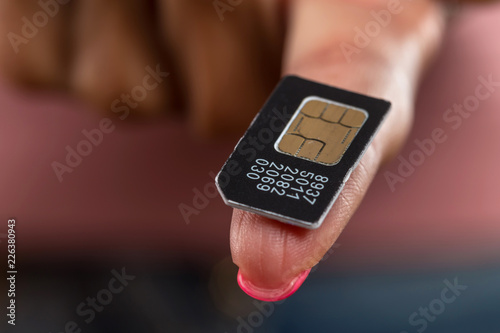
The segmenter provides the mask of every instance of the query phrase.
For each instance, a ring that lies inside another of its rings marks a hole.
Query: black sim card
[[[389,102],[302,79],[294,76],[288,76],[281,81],[236,147],[216,178],[216,182],[223,199],[227,205],[258,214],[287,223],[311,229],[319,227],[378,130],[391,105]]]

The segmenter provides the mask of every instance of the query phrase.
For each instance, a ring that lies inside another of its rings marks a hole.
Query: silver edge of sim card
[[[215,184],[225,204],[231,207],[243,210],[288,224],[312,230],[319,228],[322,224],[345,185],[351,175],[353,170],[357,167],[361,158],[369,145],[367,146],[360,156],[360,157],[352,167],[347,174],[327,207],[318,220],[314,223],[307,222],[273,212],[268,211],[256,208],[227,199],[222,189],[219,184],[219,177],[222,171],[218,173],[215,179]]]
[[[224,167],[220,170],[215,179],[216,186],[225,204],[231,207],[239,209],[253,213],[288,224],[297,226],[308,229],[316,229],[320,227],[344,188],[352,173],[358,165],[380,129],[392,106],[389,106],[388,110],[382,117],[379,124],[371,134],[367,143],[363,148],[361,152],[356,159],[347,172],[338,189],[330,201],[325,209],[317,220],[313,222],[309,222],[294,218],[290,216],[286,216],[278,213],[254,207],[230,200],[226,196],[223,189],[220,185],[219,179],[224,168]],[[308,96],[302,101],[301,106],[308,100],[313,98],[347,106],[364,112],[369,118],[369,113],[365,110],[353,106],[314,96]],[[236,149],[240,143],[247,134],[245,133],[235,146],[231,155],[226,162],[230,160]],[[286,132],[296,114],[295,112],[284,129],[280,137]],[[251,123],[253,124],[259,115],[258,113]],[[279,140],[278,140],[272,145],[274,146]],[[300,107],[299,107],[296,112],[300,111]]]

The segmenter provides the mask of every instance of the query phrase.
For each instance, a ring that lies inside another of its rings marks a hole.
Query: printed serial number
[[[261,191],[273,193],[279,196],[284,196],[299,200],[302,198],[313,206],[330,178],[327,177],[277,163],[268,161],[264,159],[257,159],[250,169],[252,170],[246,174],[248,178],[259,182],[255,187]]]

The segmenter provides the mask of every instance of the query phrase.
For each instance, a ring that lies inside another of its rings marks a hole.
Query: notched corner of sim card
[[[227,162],[226,162],[214,179],[215,184],[220,196],[222,199],[225,205],[235,208],[246,209],[240,205],[240,204],[229,199],[226,194],[224,189],[227,185],[229,182],[225,185],[221,184],[220,179],[221,175],[224,171],[224,169],[226,166]]]
[[[221,174],[223,171],[225,164],[221,169],[216,176],[214,180],[216,187],[222,199],[225,204],[231,206],[231,205],[224,192],[224,190],[222,186],[220,185],[220,181],[219,181]]]

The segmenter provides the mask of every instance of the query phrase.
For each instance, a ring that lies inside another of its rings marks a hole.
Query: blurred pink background
[[[116,257],[167,259],[188,256],[210,260],[229,255],[229,232],[231,211],[218,196],[210,200],[208,206],[186,224],[177,206],[182,203],[192,206],[194,188],[202,190],[211,180],[209,172],[217,173],[236,142],[213,144],[203,143],[193,138],[183,123],[166,119],[153,123],[136,124],[122,121],[114,115],[104,116],[74,100],[57,94],[19,92],[3,84],[0,88],[0,219],[16,216],[19,250],[33,260],[85,257],[106,259]],[[361,207],[339,239],[335,258],[327,262],[333,267],[346,269],[387,268],[412,268],[451,265],[478,265],[498,261],[500,250],[500,111],[500,87],[456,131],[443,121],[443,113],[455,103],[462,103],[466,97],[473,94],[478,83],[477,77],[493,75],[494,81],[500,81],[500,44],[495,36],[500,29],[500,4],[469,8],[452,22],[440,55],[423,80],[418,100],[415,125],[412,136],[401,155],[406,158],[416,148],[412,140],[429,138],[433,129],[442,128],[449,138],[402,184],[397,184],[395,193],[391,191],[384,177],[384,171],[397,172],[398,160],[389,165],[378,175]],[[96,128],[103,117],[109,117],[117,127],[114,132],[105,135],[102,143],[71,173],[65,174],[60,184],[51,166],[52,161],[64,162],[67,144],[74,148],[84,137],[82,131]]]

